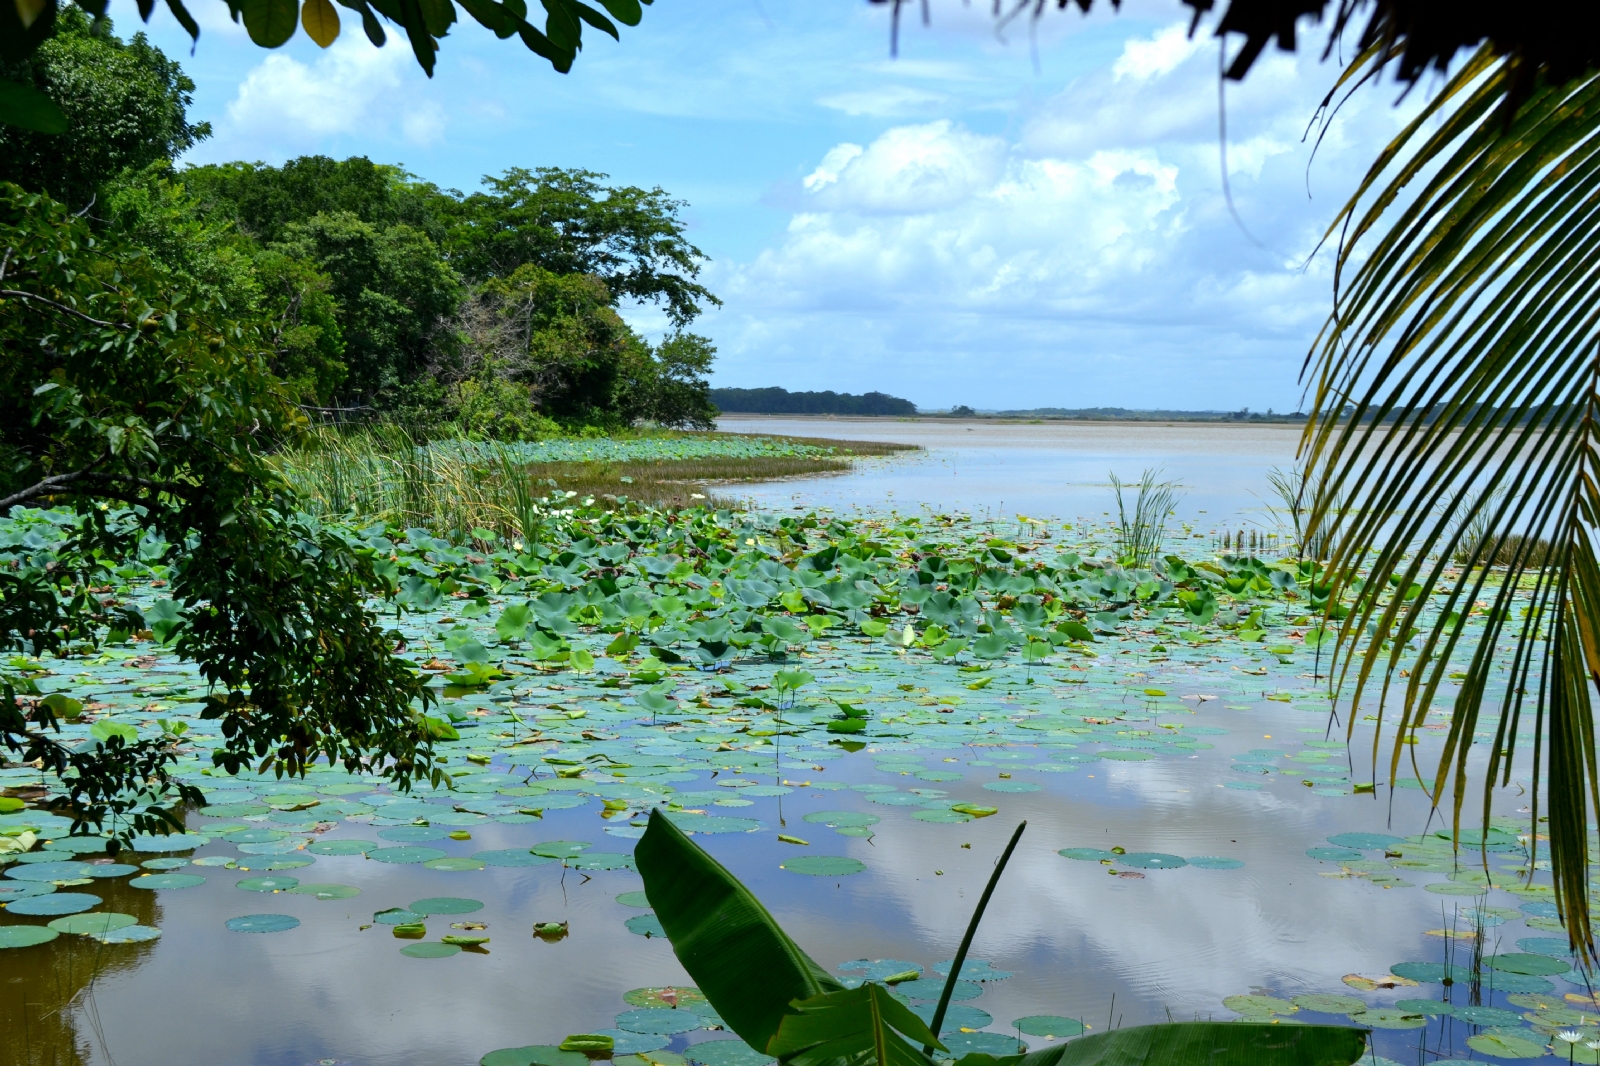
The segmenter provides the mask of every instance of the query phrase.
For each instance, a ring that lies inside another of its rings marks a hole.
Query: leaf
[[[572,651],[570,662],[573,668],[580,672],[588,672],[593,670],[595,666],[595,661],[592,653],[585,649],[576,649]]]
[[[295,0],[237,0],[247,31],[253,42],[262,47],[275,48],[287,42],[295,32],[299,11]]]
[[[58,105],[45,94],[33,87],[10,81],[0,80],[0,123],[48,134],[62,134],[68,130],[68,120]]]
[[[92,724],[89,731],[91,738],[105,743],[113,737],[118,737],[126,744],[132,745],[138,741],[138,733],[134,727],[123,723],[103,719]]]
[[[163,599],[155,602],[143,612],[145,625],[151,630],[154,637],[161,644],[169,644],[185,624],[179,605],[173,599]]]
[[[991,633],[980,637],[972,646],[974,656],[984,659],[995,659],[1004,658],[1010,647],[1010,642],[1004,635],[997,633]]]
[[[782,1016],[777,1034],[767,1046],[767,1051],[787,1066],[822,1066],[843,1061],[858,1066],[925,1066],[931,1061],[920,1051],[923,1044],[946,1050],[924,1023],[878,982],[869,982],[858,988],[827,993],[791,1003],[792,1013]]]
[[[421,722],[424,732],[431,740],[460,740],[460,734],[451,723],[443,719],[431,716],[422,716]]]
[[[1094,642],[1094,636],[1091,630],[1081,622],[1067,618],[1056,629],[1075,641]]]
[[[841,990],[844,986],[797,947],[747,889],[655,808],[633,854],[648,898],[682,965],[730,1028],[753,1048],[767,1048],[791,1002]]]
[[[1176,1066],[1349,1066],[1365,1053],[1366,1030],[1347,1026],[1299,1025],[1292,1026],[1243,1022],[1190,1022],[1134,1027],[1085,1036],[1028,1055],[999,1058],[978,1054],[965,1055],[956,1066]]]
[[[864,635],[875,638],[884,636],[888,630],[888,625],[879,619],[867,617],[860,622],[859,627]]]
[[[773,679],[774,687],[781,691],[793,692],[814,681],[814,675],[807,671],[799,669],[786,669],[775,672]]]
[[[638,0],[599,0],[602,6],[618,21],[630,27],[638,25],[642,19],[642,9]]]
[[[531,608],[528,603],[508,605],[496,620],[495,627],[496,633],[502,641],[522,640],[525,636],[531,617]]]
[[[626,632],[618,634],[605,648],[605,654],[614,658],[619,658],[637,648],[639,644],[639,638],[637,634]]]
[[[322,48],[328,48],[338,37],[340,30],[340,22],[336,10],[328,0],[303,0],[301,11],[301,24],[311,38]]]
[[[47,708],[58,717],[69,720],[74,720],[82,714],[84,705],[81,701],[57,692],[48,695],[40,701],[41,706]]]

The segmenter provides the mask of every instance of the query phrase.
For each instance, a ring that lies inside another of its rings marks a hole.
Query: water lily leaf
[[[1368,1010],[1368,1004],[1354,997],[1335,994],[1307,994],[1293,997],[1292,1004],[1299,1009],[1321,1013],[1342,1014]]]
[[[1011,1027],[1026,1034],[1050,1039],[1075,1036],[1083,1032],[1086,1028],[1083,1022],[1074,1019],[1053,1015],[1033,1015],[1012,1020]]]
[[[61,934],[56,930],[45,926],[19,925],[0,926],[0,950],[28,947],[46,943],[57,938]]]
[[[1264,995],[1233,995],[1223,999],[1223,1005],[1228,1009],[1243,1015],[1257,1017],[1267,1015],[1291,1015],[1299,1009],[1293,1002]]]
[[[1483,960],[1483,964],[1486,968],[1516,974],[1543,976],[1564,973],[1571,968],[1571,963],[1541,954],[1525,953],[1503,953],[1486,956]]]
[[[616,1016],[615,1023],[618,1029],[631,1032],[656,1035],[675,1035],[704,1027],[704,1023],[700,1016],[692,1011],[657,1007],[645,1007],[624,1012]]]
[[[415,901],[408,905],[408,910],[417,914],[430,916],[472,913],[482,909],[484,905],[481,901],[469,898],[449,897],[432,897]]]
[[[413,958],[431,959],[449,957],[460,953],[463,949],[457,944],[438,942],[422,942],[404,946],[399,952],[403,955]]]
[[[1366,1049],[1366,1032],[1350,1026],[1286,1025],[1238,1021],[1234,1022],[1190,1022],[1134,1027],[1087,1035],[1037,1052],[1028,1058],[1029,1066],[1103,1066],[1112,1062],[1122,1066],[1345,1066],[1361,1057]],[[957,1038],[953,1035],[948,1042],[953,1046]],[[994,1036],[1000,1034],[960,1034]]]
[[[1482,1054],[1498,1058],[1532,1058],[1544,1056],[1548,1051],[1544,1042],[1533,1038],[1531,1033],[1526,1037],[1500,1032],[1478,1034],[1468,1037],[1466,1042],[1470,1048]]]
[[[48,927],[60,933],[91,936],[102,936],[113,930],[137,924],[137,919],[131,915],[114,912],[86,912],[57,918],[48,923]]]
[[[13,915],[34,916],[54,916],[69,915],[88,910],[102,902],[101,897],[89,893],[58,892],[50,894],[8,899],[5,912]]]
[[[848,876],[866,870],[866,864],[853,858],[838,856],[812,855],[803,855],[788,859],[780,864],[780,868],[796,873],[814,876]]]
[[[396,864],[420,864],[433,859],[446,857],[446,853],[437,849],[409,845],[375,849],[367,853],[368,858],[381,862]]]
[[[479,1066],[589,1066],[590,1060],[583,1053],[562,1051],[559,1047],[551,1045],[533,1045],[522,1047],[501,1049],[489,1052],[480,1059]]]
[[[874,1063],[878,1066],[925,1066],[927,1060],[920,1049],[923,1044],[945,1049],[920,1017],[893,998],[886,986],[870,982],[855,989],[833,991],[793,1002],[790,1013],[784,1015],[767,1050],[789,1066],[822,1066],[839,1060]]]

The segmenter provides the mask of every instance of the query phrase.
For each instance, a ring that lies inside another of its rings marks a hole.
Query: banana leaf
[[[928,1066],[929,1060],[919,1047],[925,1045],[944,1049],[924,1022],[890,994],[885,986],[869,982],[856,989],[834,992],[792,1003],[792,1012],[782,1016],[777,1036],[767,1045],[767,1051],[788,1066],[841,1066],[854,1063],[874,1063],[883,1066]],[[897,1033],[916,1042],[914,1047]]]
[[[635,861],[645,883],[646,895],[681,963],[732,1030],[754,1048],[767,1049],[792,1001],[844,990],[844,986],[793,943],[751,892],[656,809],[635,849]]]

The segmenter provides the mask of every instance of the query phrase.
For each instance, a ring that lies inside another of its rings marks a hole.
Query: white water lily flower
[[[1585,1047],[1593,1051],[1600,1051],[1600,1040],[1590,1040],[1585,1042]]]
[[[1575,1044],[1584,1037],[1581,1032],[1574,1030],[1561,1030],[1556,1034],[1558,1038],[1571,1044]]]

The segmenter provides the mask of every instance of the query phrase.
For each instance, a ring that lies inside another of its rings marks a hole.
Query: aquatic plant
[[[1158,557],[1165,534],[1166,521],[1175,504],[1177,483],[1158,480],[1158,471],[1146,469],[1137,483],[1137,494],[1131,515],[1124,497],[1125,484],[1113,471],[1109,476],[1116,496],[1118,519],[1116,535],[1119,561],[1126,567],[1146,568]]]
[[[935,1012],[928,1024],[891,996],[888,985],[872,980],[848,989],[795,944],[748,889],[656,809],[634,853],[647,897],[678,957],[716,1011],[747,1044],[776,1058],[782,1066],[932,1066],[935,1050],[949,1054],[939,1032],[968,948],[1003,869],[1026,823],[1019,827],[996,865],[949,971]],[[1117,1029],[1068,1041],[1031,1054],[1000,1057],[973,1052],[957,1060],[957,1066],[994,1066],[998,1063],[1063,1066],[1111,1061],[1169,1066],[1346,1066],[1363,1056],[1366,1031],[1346,1026],[1282,1026],[1245,1021],[1173,1023]]]

